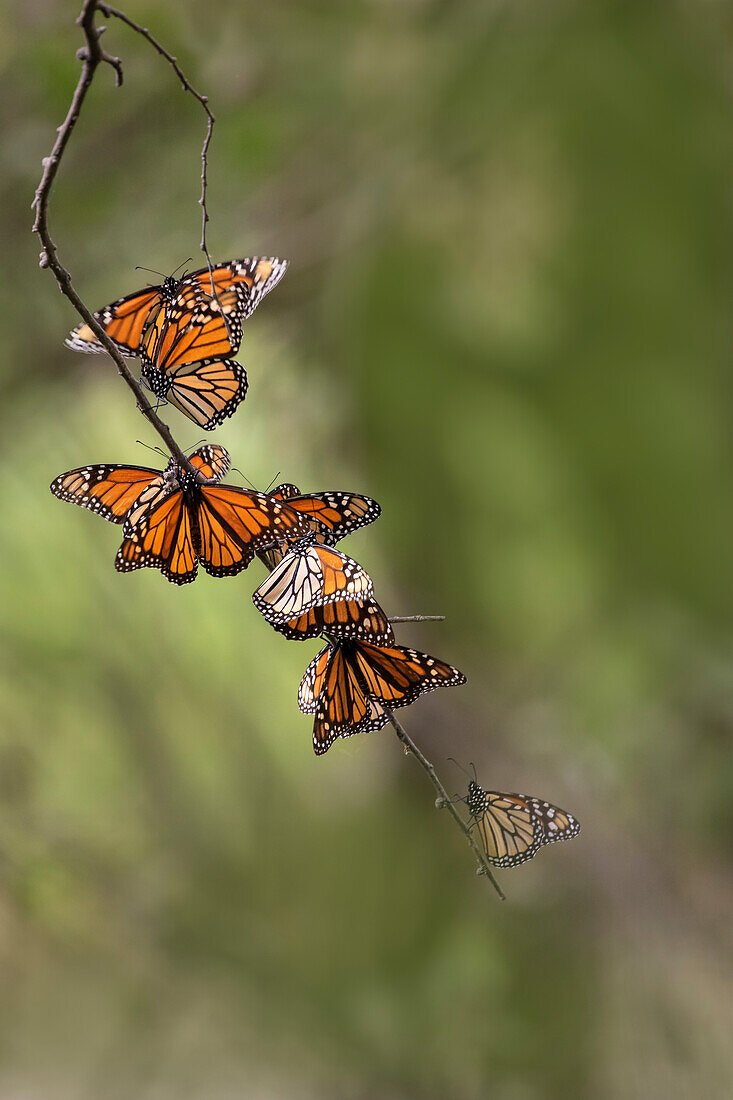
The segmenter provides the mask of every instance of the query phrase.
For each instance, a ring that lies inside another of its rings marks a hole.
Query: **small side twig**
[[[434,621],[445,621],[445,615],[409,615],[407,616],[389,616],[389,623],[419,622]]]
[[[202,229],[200,247],[206,258],[211,281],[212,296],[219,302],[213,279],[213,267],[207,243],[207,225],[210,219],[207,206],[208,168],[208,152],[216,119],[209,106],[208,97],[198,92],[179,66],[177,59],[154,37],[148,29],[137,23],[125,14],[102,0],[98,0],[97,8],[107,16],[116,18],[145,39],[171,66],[180,82],[184,91],[190,93],[200,104],[207,116],[207,127],[201,151],[201,192],[199,203],[202,209]]]
[[[409,736],[390,708],[385,707],[385,712],[399,739],[408,753],[414,757],[429,777],[439,796],[435,805],[448,810],[465,836],[479,864],[477,873],[486,874],[501,899],[505,901],[505,896],[493,874],[490,865],[480,847],[476,842],[470,830],[460,816],[438,776],[433,765]]]

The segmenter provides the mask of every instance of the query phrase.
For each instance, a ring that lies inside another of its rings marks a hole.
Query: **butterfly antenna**
[[[192,257],[189,257],[180,264],[178,265],[176,269],[172,272],[170,277],[173,278],[178,270],[186,264],[192,261]],[[186,271],[181,277],[181,278],[185,278]]]
[[[167,459],[169,457],[165,451],[160,447],[156,445],[155,446],[151,445],[139,440],[136,440],[136,443],[151,451],[158,453],[162,457]]]
[[[271,489],[279,479],[281,472],[279,469],[269,483],[266,489],[264,490],[265,494],[269,493]]]
[[[471,773],[453,757],[447,757],[448,760],[452,762],[471,779]],[[474,781],[475,779],[475,767],[474,770]]]
[[[246,476],[240,468],[232,466],[230,470],[239,474],[253,492],[259,492],[253,484]]]
[[[183,448],[185,452],[189,452],[194,450],[205,443],[207,438],[201,437],[194,443]]]
[[[140,270],[148,272],[160,277],[161,279],[166,277],[161,272],[138,265],[135,268],[135,270]]]

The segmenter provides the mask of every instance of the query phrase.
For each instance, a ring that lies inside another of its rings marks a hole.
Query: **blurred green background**
[[[383,503],[383,518],[346,545],[372,572],[378,597],[391,613],[446,613],[446,623],[401,628],[399,637],[457,663],[470,677],[467,688],[431,695],[403,714],[406,726],[456,792],[466,781],[446,757],[475,761],[483,785],[535,793],[569,807],[584,825],[580,839],[500,877],[509,899],[502,905],[480,878],[456,829],[433,808],[432,788],[389,731],[340,743],[318,760],[295,691],[316,644],[285,643],[255,613],[249,598],[262,570],[176,589],[154,572],[114,573],[118,530],[49,496],[48,482],[62,470],[92,461],[152,462],[136,441],[155,442],[111,366],[62,347],[76,316],[38,263],[28,203],[77,77],[77,4],[39,0],[1,10],[3,330],[0,741],[0,1094],[8,1100],[225,1100],[229,1098],[716,1098],[733,1094],[732,864],[733,430],[733,6],[729,2],[409,0],[172,3],[129,1],[126,11],[158,33],[210,99],[218,120],[210,159],[210,244],[215,258],[274,253],[291,259],[289,275],[249,322],[240,355],[251,379],[247,403],[216,435],[251,482],[363,490]],[[111,19],[104,44],[125,60],[125,87],[100,70],[57,184],[50,229],[84,299],[95,309],[148,280],[135,264],[168,271],[198,251],[201,112],[142,41]],[[186,447],[201,434],[171,410],[170,425]]]

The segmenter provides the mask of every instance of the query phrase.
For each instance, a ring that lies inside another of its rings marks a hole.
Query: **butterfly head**
[[[305,551],[309,546],[320,545],[322,541],[314,530],[309,530],[299,536],[295,542],[291,543],[289,549],[300,552]]]
[[[162,289],[162,295],[165,301],[172,303],[177,299],[180,288],[180,280],[171,274],[163,280]]]

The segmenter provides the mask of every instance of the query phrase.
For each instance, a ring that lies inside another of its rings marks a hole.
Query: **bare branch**
[[[103,30],[95,25],[95,12],[99,5],[96,0],[85,0],[76,24],[81,27],[86,43],[76,54],[82,62],[82,70],[66,118],[58,130],[57,137],[50,155],[43,160],[43,173],[32,204],[35,214],[33,229],[42,245],[39,262],[42,268],[50,268],[61,291],[68,299],[114,361],[118,372],[135,396],[138,407],[162,440],[178,464],[198,478],[198,473],[176,442],[168,426],[157,415],[139,383],[131,372],[122,355],[76,292],[69,273],[60,261],[48,227],[48,210],[52,188],[61,160],[79,117],[82,106],[99,64],[108,63],[115,69],[118,87],[122,80],[122,69],[120,61],[105,52],[100,45],[100,36]]]
[[[432,764],[409,736],[391,709],[385,707],[385,712],[399,739],[402,743],[407,753],[413,756],[428,775],[439,796],[436,802],[436,807],[448,809],[460,829],[464,834],[479,863],[477,873],[486,874],[501,899],[505,901],[505,896],[494,876],[485,855],[474,839],[472,833],[459,814],[439,778]]]

